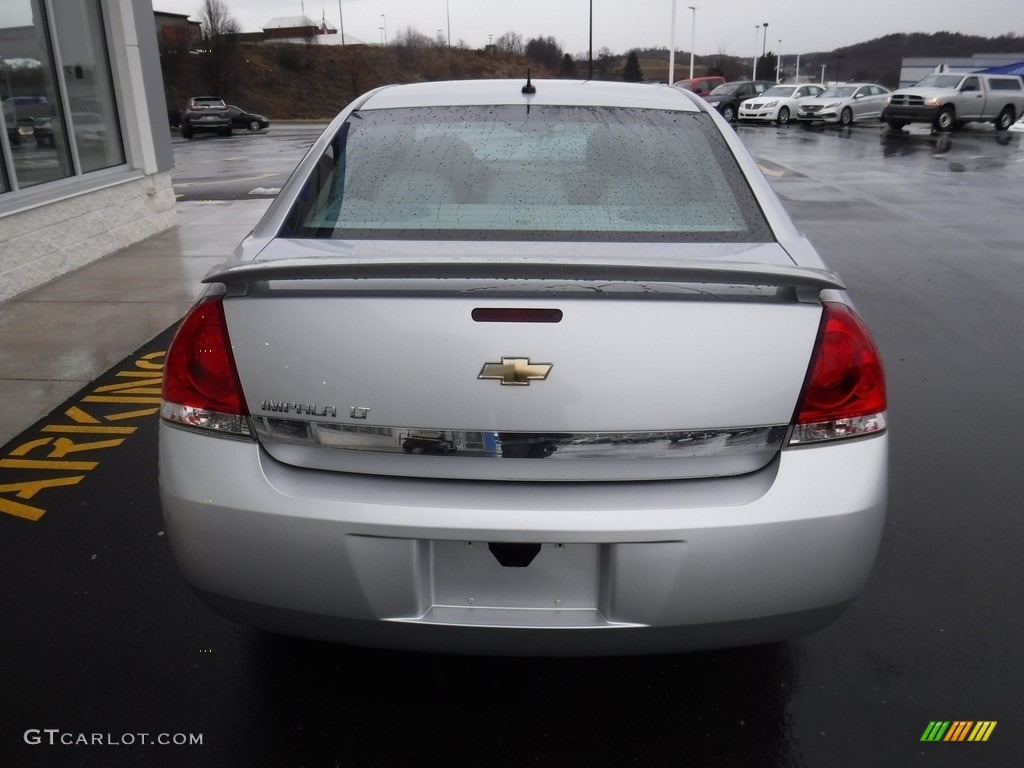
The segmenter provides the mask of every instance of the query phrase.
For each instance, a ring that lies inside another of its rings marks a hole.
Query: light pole
[[[341,42],[343,46],[345,45],[344,26],[342,10],[342,5],[341,0],[338,0],[339,10],[339,26],[341,37]]]
[[[447,42],[449,49],[451,46],[451,38],[450,15],[450,7],[449,0],[446,0],[446,11],[447,33]]]
[[[780,82],[781,68],[781,39],[779,39],[778,42],[777,60],[776,77],[776,82],[779,83]]]
[[[676,0],[671,0],[672,4],[671,9],[669,60],[668,84],[671,85],[675,82],[675,46],[676,24]]]
[[[697,7],[693,6],[688,6],[692,13],[691,32],[691,47],[689,77],[692,81],[694,77],[694,63],[695,59],[694,55],[695,45],[695,16]]]
[[[383,38],[384,44],[386,47],[387,43],[386,18],[384,12],[381,15],[383,27],[382,25],[381,29],[383,30]]]
[[[590,0],[589,5],[589,37],[588,60],[588,80],[593,80],[593,0]]]
[[[756,80],[757,68],[757,64],[758,58],[756,52],[756,41],[759,36],[760,24],[755,25],[755,52],[753,56],[752,80]]]

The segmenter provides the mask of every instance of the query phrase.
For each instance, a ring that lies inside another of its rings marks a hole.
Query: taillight
[[[861,436],[883,431],[886,427],[886,396],[883,370],[879,354],[865,326],[853,311],[843,304],[825,303],[822,320],[808,374],[797,410],[790,444],[802,444]]]
[[[250,436],[248,412],[243,400],[238,377],[230,347],[222,305],[222,296],[206,298],[194,306],[182,321],[167,354],[164,371],[161,416],[174,423],[235,435]]]

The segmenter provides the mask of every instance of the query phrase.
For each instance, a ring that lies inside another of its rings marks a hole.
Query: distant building
[[[160,51],[170,51],[195,47],[202,40],[202,32],[201,23],[197,21],[191,21],[187,15],[177,14],[158,11],[154,11],[157,39]]]
[[[291,17],[275,17],[262,26],[265,41],[286,41],[307,40],[319,35],[334,34],[338,31],[325,21],[317,22],[303,15]]]
[[[927,75],[936,72],[968,73],[986,71],[992,69],[1001,69],[1024,64],[1024,53],[1009,53],[1005,54],[977,54],[971,57],[946,58],[936,57],[918,57],[904,58],[902,61],[899,88],[910,87]]]

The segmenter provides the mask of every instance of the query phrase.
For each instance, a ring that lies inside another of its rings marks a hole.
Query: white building
[[[1,0],[0,11],[0,302],[176,224],[175,202],[170,173],[174,166],[151,0]]]

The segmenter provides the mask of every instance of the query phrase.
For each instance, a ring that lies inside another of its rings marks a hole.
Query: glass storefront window
[[[62,74],[70,108],[70,122],[82,172],[87,172],[123,164],[125,159],[101,15],[100,0],[52,0],[62,66]]]
[[[103,21],[101,0],[0,0],[0,97],[8,148],[0,157],[0,193],[27,187],[126,163]],[[52,19],[57,38],[53,41],[47,19]]]
[[[0,85],[3,119],[13,163],[13,172],[21,188],[73,175],[67,143],[56,139],[56,130],[46,134],[56,122],[61,122],[60,98],[55,86],[53,58],[46,29],[46,19],[40,0],[5,0],[0,6],[0,58],[3,69]]]

